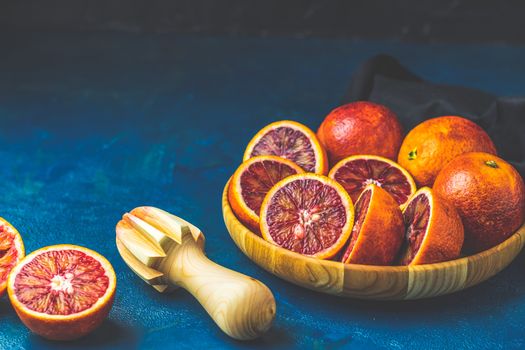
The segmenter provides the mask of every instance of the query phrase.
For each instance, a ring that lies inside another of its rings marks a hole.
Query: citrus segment
[[[16,265],[24,256],[24,248],[22,240],[17,230],[13,226],[0,217],[0,297],[4,294],[6,287],[8,275]]]
[[[31,261],[23,266],[18,272],[15,279],[14,286],[17,293],[17,299],[29,309],[35,311],[52,315],[68,315],[83,311],[95,304],[98,299],[103,296],[109,285],[109,278],[101,264],[93,258],[78,250],[60,250],[58,251],[49,251],[37,256]]]
[[[428,224],[430,217],[430,204],[427,196],[423,195],[419,195],[414,198],[406,208],[404,212],[404,217],[407,225],[406,228],[406,243],[407,247],[406,254],[402,257],[401,264],[407,265],[412,261],[419,250],[427,229]]]
[[[306,171],[315,173],[324,174],[328,171],[328,167],[326,153],[320,144],[315,134],[307,127],[299,123],[292,121],[285,120],[272,123],[260,130],[252,139],[249,143],[245,151],[243,159],[246,160],[252,157],[262,155],[273,155],[288,159],[294,162]]]
[[[313,256],[322,259],[331,258],[338,252],[348,239],[353,224],[354,212],[352,201],[342,186],[327,177],[314,174],[297,174],[289,177],[279,182],[269,191],[264,200],[261,209],[261,219],[260,226],[262,235],[265,240],[289,250],[305,255]]]
[[[408,199],[416,190],[416,186],[414,181],[408,172],[395,162],[383,157],[367,155],[358,155],[345,158],[335,165],[330,171],[328,176],[334,179],[338,182],[346,189],[353,201],[356,201],[363,190],[369,184],[374,184],[384,189],[401,205],[405,203]]]
[[[347,263],[374,265],[390,265],[395,259],[402,243],[404,232],[403,216],[397,202],[384,189],[372,184],[367,186],[357,201],[355,207],[355,211],[356,219],[350,237],[348,245],[345,250],[341,261]]]
[[[253,230],[259,230],[259,214],[261,205],[267,192],[279,181],[289,176],[303,172],[302,168],[289,160],[275,156],[256,156],[245,161],[236,171],[232,177],[228,190],[228,198],[234,212],[239,219]]]
[[[349,242],[343,255],[342,262],[349,262],[349,257],[357,241],[361,227],[365,219],[366,215],[370,202],[371,194],[371,190],[365,190],[361,195],[357,201],[355,205],[355,221],[348,242]]]
[[[415,193],[406,205],[403,211],[404,220],[406,229],[403,245],[401,249],[400,262],[403,265],[412,265],[436,263],[455,259],[459,257],[463,243],[464,237],[464,232],[462,223],[458,213],[450,202],[437,195],[429,187],[423,187]]]
[[[40,249],[27,256],[14,268],[8,280],[8,291],[11,302],[22,322],[34,332],[48,339],[63,340],[75,339],[83,336],[95,329],[107,316],[112,305],[116,284],[116,277],[110,263],[103,257],[97,253],[86,248],[72,245],[58,245]]]

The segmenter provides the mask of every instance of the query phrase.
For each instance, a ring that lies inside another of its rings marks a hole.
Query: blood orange
[[[313,132],[308,127],[293,121],[285,120],[275,122],[268,125],[262,129],[252,138],[247,147],[244,154],[243,160],[260,155],[276,155],[290,160],[296,163],[306,171],[325,175],[328,170],[328,165],[326,153]]]
[[[406,265],[414,265],[435,263],[454,259],[459,257],[463,243],[464,237],[464,232],[462,223],[458,213],[451,203],[437,195],[429,187],[423,187],[415,193],[406,205],[403,212],[406,229],[405,234],[405,241],[401,251],[401,264]]]
[[[496,149],[488,134],[479,126],[470,120],[456,116],[444,116],[426,120],[412,129],[404,139],[398,154],[398,163],[410,172],[419,186],[432,186],[439,171],[450,161],[459,155],[470,152],[484,152],[496,154]]]
[[[274,244],[298,253],[323,259],[331,258],[342,248],[349,236],[352,228],[354,217],[354,209],[351,199],[342,186],[335,181],[325,176],[308,173],[290,176],[280,181],[268,192],[261,207],[260,224],[261,233],[264,239]]]
[[[24,256],[24,246],[20,235],[16,229],[8,222],[4,219],[0,217],[0,298],[4,293],[6,288],[8,275],[16,265]]]
[[[390,265],[396,257],[403,241],[404,229],[403,216],[398,204],[388,192],[373,184],[369,184],[364,190],[357,201],[355,207],[355,222],[346,248],[343,255],[342,262],[347,263],[374,265]]]
[[[465,239],[464,250],[468,253],[476,253],[490,248],[504,241],[520,227],[525,219],[525,185],[519,173],[508,163],[502,159],[491,154],[480,152],[462,154],[454,159],[445,166],[438,175],[434,184],[434,191],[451,202],[459,212],[465,229]]]
[[[342,160],[331,169],[328,176],[334,179],[338,182],[347,190],[353,201],[356,201],[363,190],[369,184],[374,184],[384,189],[402,206],[416,190],[416,185],[410,174],[398,164],[386,158],[377,156],[367,155],[357,155],[348,157]]]
[[[356,101],[336,108],[328,114],[320,126],[317,132],[318,139],[325,148],[329,156],[331,166],[347,156],[362,154],[373,154],[395,160],[403,137],[402,127],[396,115],[387,107],[367,101]]]
[[[228,199],[233,210],[236,215],[242,222],[253,230],[259,231],[259,214],[261,205],[267,192],[279,181],[289,176],[303,172],[302,168],[289,160],[275,156],[257,156],[249,159],[239,166],[231,179],[228,190]]]
[[[48,339],[59,340],[70,340],[84,336],[96,328],[107,316],[112,306],[116,284],[116,276],[110,263],[98,253],[83,247],[72,245],[56,245],[40,249],[25,257],[12,271],[8,280],[8,292],[11,303],[23,323],[34,332]]]

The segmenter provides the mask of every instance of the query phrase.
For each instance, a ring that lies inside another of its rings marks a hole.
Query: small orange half
[[[351,198],[341,185],[332,179],[325,176],[309,173],[305,173],[290,176],[279,182],[268,192],[261,207],[260,220],[260,228],[263,238],[269,242],[297,253],[322,259],[329,259],[336,255],[349,238],[354,220],[354,208]]]
[[[370,265],[391,265],[396,258],[402,243],[405,231],[403,216],[398,204],[394,198],[386,191],[380,187],[373,184],[369,184],[360,195],[355,205],[355,213],[356,217],[352,232],[345,249],[341,261],[345,263],[363,264]]]
[[[269,124],[259,131],[251,140],[248,144],[245,150],[243,159],[244,161],[252,157],[262,155],[273,155],[288,159],[294,162],[306,171],[319,174],[326,174],[328,171],[328,162],[326,153],[317,138],[314,132],[306,126],[298,122],[287,120],[283,120]]]
[[[7,291],[12,305],[22,322],[35,333],[52,340],[69,340],[82,337],[98,327],[107,316],[112,306],[116,287],[116,275],[109,261],[99,254],[87,248],[74,245],[64,244],[45,247],[35,251],[24,258],[12,271],[8,279]]]
[[[259,231],[259,214],[261,205],[267,192],[278,182],[288,176],[304,172],[303,169],[291,161],[277,156],[257,156],[247,160],[241,164],[235,172],[230,181],[228,189],[228,199],[232,209],[240,221],[255,231]]]
[[[330,171],[328,176],[334,179],[342,185],[350,195],[354,203],[368,184],[374,184],[386,190],[397,202],[400,206],[407,202],[410,197],[416,192],[416,185],[410,173],[393,161],[384,157],[372,155],[355,155],[343,159],[336,164]]]
[[[8,222],[4,219],[0,217],[0,298],[5,292],[8,277],[11,271],[23,258],[25,254],[24,245],[21,237],[18,231]]]
[[[404,220],[406,228],[403,248],[401,248],[400,261],[401,265],[414,265],[435,263],[457,259],[460,255],[464,239],[464,231],[461,219],[458,213],[451,203],[433,192],[433,190],[427,187],[423,187],[415,193],[404,207],[403,212]]]

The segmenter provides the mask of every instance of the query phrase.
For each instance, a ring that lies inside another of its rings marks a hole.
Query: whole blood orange
[[[349,196],[342,186],[335,181],[325,176],[309,173],[303,173],[285,178],[276,184],[267,194],[261,207],[260,228],[263,238],[269,242],[289,250],[305,255],[326,259],[333,257],[345,244],[350,234],[354,218],[354,210],[352,202]]]
[[[12,271],[8,280],[8,295],[15,310],[23,323],[35,333],[52,340],[70,340],[84,336],[96,328],[107,316],[112,306],[116,284],[116,277],[112,266],[104,257],[89,249],[73,245],[56,245],[40,249],[26,256]]]
[[[461,154],[469,152],[484,152],[496,154],[496,148],[487,133],[475,123],[464,118],[456,116],[445,116],[427,120],[418,125],[410,131],[403,141],[398,156],[398,163],[410,172],[419,186],[431,186],[440,170],[450,161]]]
[[[365,155],[349,156],[337,163],[330,171],[328,176],[334,179],[342,185],[347,191],[355,203],[361,193],[368,184],[374,184],[384,189],[401,205],[405,203],[412,195],[416,190],[416,185],[410,174],[398,164],[386,158],[377,156]]]
[[[403,213],[406,230],[404,243],[401,249],[400,262],[403,265],[414,265],[436,263],[455,259],[459,257],[464,239],[464,232],[461,220],[456,210],[451,203],[437,195],[429,187],[423,187],[416,192],[405,206]]]
[[[326,174],[328,170],[328,162],[325,150],[319,142],[315,134],[307,127],[297,122],[286,120],[272,123],[260,130],[251,140],[246,148],[243,159],[245,161],[252,157],[262,155],[273,155],[288,159],[294,162],[306,171],[321,174]]]
[[[317,131],[317,136],[327,152],[332,166],[341,159],[353,155],[365,154],[382,156],[395,161],[403,138],[402,127],[396,115],[386,107],[372,102],[358,101],[341,106],[335,109],[328,114]]]
[[[355,204],[355,222],[346,248],[343,255],[342,262],[347,263],[374,265],[390,265],[396,257],[403,241],[404,231],[403,215],[396,200],[387,192],[374,184],[370,184],[364,190]]]
[[[20,235],[16,229],[8,222],[2,218],[0,218],[0,298],[4,293],[6,288],[8,275],[15,266],[24,256],[24,246]]]
[[[239,219],[241,221],[250,228],[255,231],[259,231],[259,214],[261,205],[266,194],[276,183],[288,176],[304,172],[298,165],[286,159],[275,156],[256,156],[242,163],[231,178],[228,189],[228,199],[233,211]]]
[[[508,163],[500,158],[488,153],[474,152],[459,156],[446,165],[438,175],[434,184],[434,191],[451,202],[457,209],[462,218],[465,229],[465,251],[469,253],[475,253],[492,247],[502,242],[517,230],[525,219],[525,192],[523,180],[517,171]]]

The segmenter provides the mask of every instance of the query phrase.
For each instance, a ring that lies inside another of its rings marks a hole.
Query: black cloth
[[[425,120],[434,117],[448,115],[455,115],[467,118],[477,123],[489,134],[496,146],[499,156],[513,164],[524,178],[525,174],[525,97],[500,97],[475,89],[463,87],[438,84],[426,81],[404,67],[393,57],[385,55],[378,55],[365,62],[355,73],[349,90],[344,99],[344,103],[361,100],[366,100],[385,105],[396,113],[407,132],[416,125]]]

